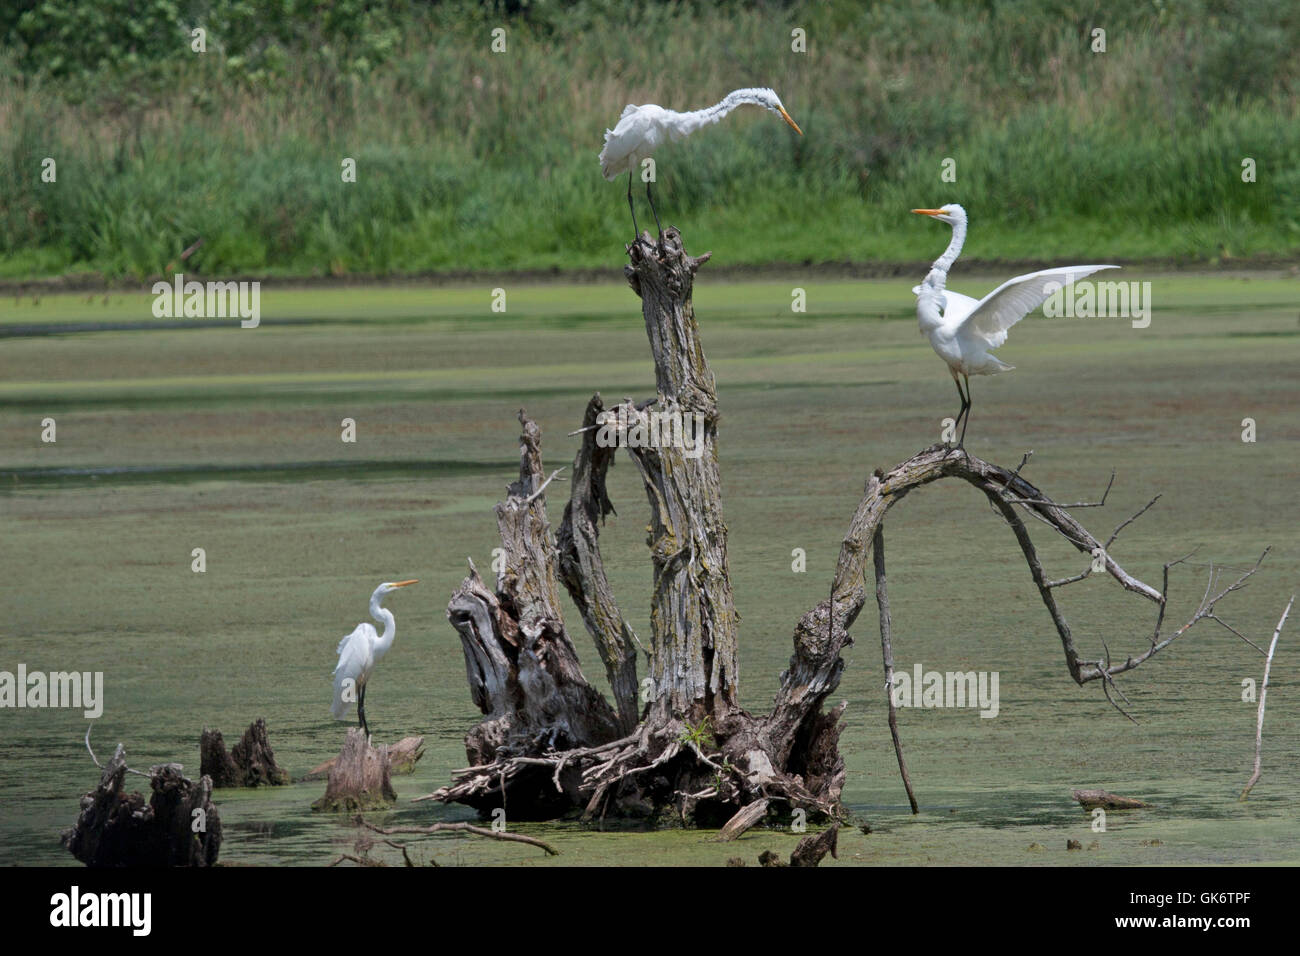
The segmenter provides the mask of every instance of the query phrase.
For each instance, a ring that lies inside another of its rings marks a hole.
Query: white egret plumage
[[[339,659],[333,673],[334,693],[331,711],[335,719],[345,719],[350,703],[356,701],[360,725],[369,738],[364,706],[366,687],[376,664],[391,648],[395,638],[395,620],[391,611],[381,606],[380,601],[392,591],[417,583],[415,579],[396,582],[386,582],[379,585],[370,598],[369,607],[371,616],[385,628],[381,636],[369,622],[363,622],[339,642],[337,649]]]
[[[730,93],[714,106],[690,112],[677,112],[652,104],[626,106],[614,128],[605,131],[605,144],[599,156],[602,174],[610,182],[626,171],[628,175],[627,199],[634,223],[634,241],[639,232],[637,228],[631,188],[633,172],[665,141],[675,142],[703,127],[717,122],[741,105],[757,105],[779,115],[801,136],[802,131],[786,111],[776,93],[769,88],[742,88]],[[647,198],[662,236],[662,229],[653,203],[651,184],[646,181]]]
[[[963,445],[971,405],[969,375],[993,375],[1013,368],[989,352],[1005,343],[1009,328],[1040,306],[1057,291],[1100,270],[1118,268],[1113,265],[1079,265],[1042,270],[1010,279],[980,300],[945,289],[947,275],[961,251],[967,232],[967,214],[959,204],[949,204],[936,209],[912,209],[913,213],[929,216],[952,226],[953,234],[947,249],[935,262],[923,282],[912,290],[917,297],[917,310],[921,332],[928,337],[933,349],[947,364],[961,398],[961,409],[954,425],[960,422],[962,429],[958,447]],[[966,382],[966,391],[962,392],[961,379]]]

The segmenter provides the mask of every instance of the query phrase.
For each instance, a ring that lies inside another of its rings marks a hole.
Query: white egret
[[[778,114],[801,136],[802,131],[785,110],[777,94],[769,88],[743,88],[732,92],[714,106],[690,112],[677,112],[652,104],[626,106],[614,128],[605,132],[605,144],[599,156],[602,173],[609,182],[624,172],[628,173],[628,202],[634,225],[634,241],[638,234],[632,197],[632,174],[666,140],[675,142],[703,127],[718,122],[740,105],[758,105]],[[651,184],[646,182],[647,197],[662,237],[662,228],[653,203]]]
[[[945,252],[935,262],[923,282],[912,290],[917,297],[917,310],[921,333],[927,335],[934,350],[947,364],[961,398],[961,409],[955,422],[963,425],[958,447],[963,447],[971,407],[969,375],[994,374],[1014,368],[989,352],[1005,343],[1009,328],[1040,306],[1058,290],[1100,270],[1118,268],[1113,265],[1079,265],[1042,270],[1010,279],[980,300],[945,289],[947,274],[960,253],[967,231],[967,214],[959,204],[949,204],[936,209],[912,209],[913,213],[929,216],[953,226],[952,238]],[[966,392],[962,391],[959,375],[966,381]]]
[[[376,664],[391,649],[395,636],[395,622],[392,612],[380,605],[381,600],[392,591],[417,583],[416,579],[396,582],[386,582],[379,585],[370,598],[369,607],[371,616],[384,626],[383,635],[378,634],[374,626],[366,622],[359,624],[354,631],[339,642],[337,649],[339,660],[333,673],[334,695],[331,711],[335,719],[344,719],[349,705],[356,699],[360,726],[370,735],[365,715],[364,704],[367,683]]]

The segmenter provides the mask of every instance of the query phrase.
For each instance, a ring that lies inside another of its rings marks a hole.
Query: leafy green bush
[[[901,0],[855,5],[644,3],[632,8],[605,0],[516,4],[224,0],[38,3],[22,0],[0,18],[0,271],[94,269],[111,276],[153,276],[199,237],[204,243],[185,268],[205,273],[377,273],[609,264],[630,227],[620,185],[603,182],[595,164],[602,133],[629,100],[695,109],[744,84],[777,88],[807,136],[751,110],[660,152],[656,194],[664,220],[689,226],[692,245],[713,246],[727,263],[932,258],[937,237],[905,213],[912,206],[962,201],[976,223],[969,252],[980,258],[1175,256],[1207,259],[1300,250],[1300,58],[1300,14],[1267,3],[1188,0],[1145,3]],[[199,22],[208,30],[208,53],[191,53],[188,31]],[[492,54],[490,30],[507,27],[508,53]],[[39,180],[45,157],[58,160],[57,185]],[[1258,165],[1258,183],[1243,183],[1240,163],[1249,156]],[[790,52],[795,27],[807,31],[808,53]],[[342,158],[357,160],[357,183],[341,181]],[[939,180],[943,159],[957,161],[957,183]],[[1106,29],[1107,52],[1091,52],[1092,29]]]

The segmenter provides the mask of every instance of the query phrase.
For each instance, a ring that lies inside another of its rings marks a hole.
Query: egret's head
[[[786,111],[778,95],[771,88],[762,88],[754,91],[755,102],[772,112],[776,113],[781,116],[786,123],[802,136],[802,131]]]
[[[386,582],[381,584],[375,592],[376,596],[382,596],[402,588],[418,583],[418,579],[410,579],[397,582]]]
[[[910,210],[914,213],[929,216],[953,226],[958,222],[965,222],[967,218],[965,210],[958,204],[947,204],[936,209],[919,208]]]

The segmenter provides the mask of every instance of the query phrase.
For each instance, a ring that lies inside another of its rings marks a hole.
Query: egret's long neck
[[[382,595],[374,594],[370,602],[370,612],[373,618],[384,627],[375,650],[376,659],[386,653],[391,647],[395,638],[395,620],[393,614],[387,609],[380,606]]]
[[[677,113],[678,121],[676,133],[683,136],[688,135],[707,125],[715,124],[740,105],[749,104],[756,104],[760,102],[751,90],[741,90],[732,91],[718,103],[710,107],[689,112]]]
[[[957,259],[963,246],[967,230],[967,221],[963,218],[954,221],[951,241],[945,251],[934,263],[924,282],[928,286],[937,291],[942,291],[945,286],[947,274]]]

